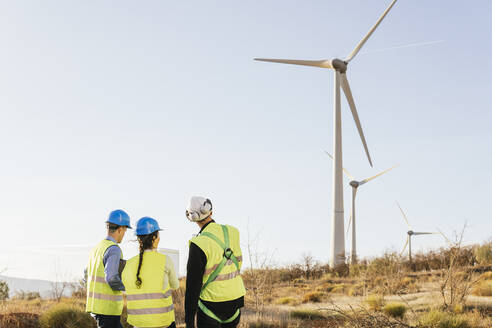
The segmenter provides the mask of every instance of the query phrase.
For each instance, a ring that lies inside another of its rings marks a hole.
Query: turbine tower
[[[372,167],[372,162],[359,119],[355,104],[346,74],[349,62],[354,58],[396,2],[398,0],[393,0],[375,24],[357,45],[351,53],[344,60],[336,58],[329,60],[301,60],[277,59],[255,58],[255,60],[269,62],[317,67],[330,69],[334,69],[334,127],[333,131],[334,135],[334,156],[332,200],[333,207],[330,258],[330,265],[332,268],[345,262],[344,218],[343,205],[342,162],[342,144],[341,121],[341,110],[340,87],[341,87],[346,97],[348,102],[368,159]]]
[[[403,254],[408,244],[408,250],[409,262],[412,263],[411,241],[412,236],[420,235],[437,234],[436,232],[415,232],[410,225],[406,215],[402,209],[398,202],[396,202],[396,203],[400,210],[402,214],[405,221],[410,229],[410,230],[407,231],[407,237],[406,242],[402,251],[400,255],[404,255]]]
[[[346,169],[342,167],[343,171],[347,177],[351,180],[349,184],[352,188],[352,205],[351,214],[347,229],[347,234],[352,223],[351,250],[351,264],[357,264],[356,237],[356,221],[355,200],[357,191],[360,186],[388,172],[398,166],[398,164],[377,174],[369,178],[364,179],[360,181],[355,180],[355,179]],[[325,151],[326,154],[332,159],[334,158],[329,152]]]

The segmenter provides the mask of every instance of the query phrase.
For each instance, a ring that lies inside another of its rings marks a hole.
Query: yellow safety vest
[[[242,254],[239,242],[239,231],[234,227],[225,224],[229,237],[229,246],[237,260],[238,266],[230,259],[226,262],[222,269],[213,281],[212,281],[201,291],[200,298],[205,301],[216,302],[230,301],[242,297],[246,293],[242,278],[239,271],[242,264]],[[223,243],[227,245],[222,227],[223,226],[211,221],[199,235],[191,239],[190,242],[196,244],[205,254],[207,258],[207,262],[202,283],[205,284],[210,276],[220,264],[224,257],[224,250],[214,239],[202,234],[206,232],[212,234]]]
[[[142,262],[140,273],[140,277],[142,281],[140,288],[137,288],[136,281],[136,276],[139,263],[139,255],[128,260],[122,274],[122,279],[126,289],[127,303],[128,323],[134,326],[141,327],[166,327],[172,324],[175,320],[174,309],[171,290],[169,284],[164,288],[164,273],[166,261],[166,255],[156,252],[144,252]]]
[[[105,315],[121,315],[123,307],[123,297],[121,291],[113,291],[105,279],[105,275],[103,261],[104,254],[109,247],[115,245],[119,247],[117,243],[109,240],[103,240],[91,250],[87,272],[87,291],[86,312]]]

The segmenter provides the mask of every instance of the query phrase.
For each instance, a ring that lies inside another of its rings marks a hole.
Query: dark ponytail
[[[155,239],[156,239],[158,235],[158,231],[146,235],[138,236],[139,246],[139,263],[137,271],[136,278],[137,278],[135,283],[138,289],[139,288],[141,287],[142,281],[140,277],[140,272],[142,264],[144,251],[147,249],[152,249],[152,245]]]

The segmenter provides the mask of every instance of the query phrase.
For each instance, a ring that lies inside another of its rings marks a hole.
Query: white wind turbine
[[[398,164],[377,174],[371,177],[358,181],[344,168],[342,167],[343,171],[347,177],[351,180],[349,184],[352,188],[352,206],[350,218],[347,229],[347,234],[352,223],[352,229],[351,244],[352,242],[351,251],[351,263],[353,264],[357,263],[356,240],[356,223],[355,200],[357,191],[360,186],[388,172],[398,166]],[[332,159],[334,158],[329,152],[325,151],[326,154]]]
[[[412,262],[411,241],[412,236],[420,235],[439,234],[435,232],[415,232],[410,225],[406,215],[402,209],[398,202],[396,202],[396,203],[400,210],[402,214],[405,221],[410,229],[407,233],[407,237],[406,242],[402,251],[400,255],[403,255],[408,244],[409,251],[408,249],[408,252],[409,260],[410,264]]]
[[[334,148],[333,189],[332,203],[333,208],[331,240],[330,259],[330,266],[334,267],[345,262],[344,218],[343,205],[342,162],[341,106],[340,91],[341,87],[347,99],[357,128],[370,164],[372,167],[372,162],[359,119],[355,104],[346,74],[347,68],[349,63],[357,54],[396,2],[398,0],[393,0],[374,25],[348,56],[346,59],[342,60],[337,58],[329,60],[301,60],[275,59],[255,58],[255,60],[270,62],[289,64],[309,66],[332,69],[334,70],[334,118],[333,122],[334,126]]]

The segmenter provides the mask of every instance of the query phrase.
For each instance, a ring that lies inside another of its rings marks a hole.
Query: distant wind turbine
[[[331,240],[330,259],[330,265],[332,268],[345,262],[344,218],[343,194],[342,173],[342,145],[341,122],[341,106],[340,87],[341,87],[347,99],[367,157],[372,167],[372,162],[361,125],[352,94],[346,74],[349,62],[354,58],[394,5],[397,0],[393,0],[374,25],[345,59],[304,60],[276,59],[255,58],[255,60],[269,62],[309,66],[331,69],[334,69],[334,118],[333,122],[334,144],[333,193],[332,204],[333,204]]]
[[[420,235],[437,234],[439,233],[434,232],[415,232],[410,225],[406,215],[402,209],[398,202],[396,202],[396,203],[400,210],[403,216],[403,218],[410,229],[407,233],[407,238],[403,249],[400,255],[403,255],[408,244],[409,251],[408,249],[408,252],[409,260],[410,264],[412,262],[411,241],[412,236]]]
[[[352,235],[351,240],[352,244],[351,251],[351,264],[357,264],[356,239],[356,217],[355,204],[356,194],[359,187],[364,184],[390,171],[398,166],[398,164],[377,174],[371,177],[358,181],[344,168],[342,168],[346,176],[351,180],[349,184],[352,188],[352,207],[351,214],[347,229],[347,234],[352,223]],[[334,158],[328,151],[323,151],[332,159]]]

